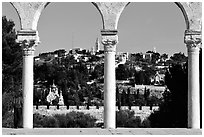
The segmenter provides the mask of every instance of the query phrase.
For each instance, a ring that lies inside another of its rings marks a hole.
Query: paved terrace
[[[2,130],[2,134],[5,135],[202,135],[202,130],[200,129],[195,129],[177,128],[123,128],[111,129],[91,128],[48,128],[44,128],[24,129],[19,129],[3,128]]]

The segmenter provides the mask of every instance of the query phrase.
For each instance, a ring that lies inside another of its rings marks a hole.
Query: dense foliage
[[[96,123],[96,118],[95,118],[89,114],[85,114],[82,112],[77,112],[74,111],[64,114],[46,115],[44,115],[37,113],[36,113],[32,116],[34,116],[34,128],[49,128],[53,127],[58,128],[89,128],[94,127],[96,126],[95,121]],[[14,127],[13,118],[13,112],[8,112],[2,121],[2,126],[8,128],[12,128]],[[21,127],[22,125],[22,120],[21,122]]]
[[[34,127],[51,127],[68,128],[87,128],[94,127],[95,125],[96,119],[92,116],[89,114],[85,114],[81,112],[77,112],[73,111],[66,114],[57,114],[50,116],[44,116],[38,113],[34,114]]]
[[[166,84],[169,90],[166,90],[163,95],[163,97],[164,103],[160,104],[160,108],[159,111],[154,111],[154,113],[150,115],[149,119],[151,123],[151,127],[174,128],[183,128],[187,127],[187,101],[188,95],[187,91],[188,87],[187,76],[187,68],[186,64],[182,65],[176,64],[169,68],[169,71],[166,72],[166,76],[165,78]]]
[[[87,63],[82,60],[78,61],[74,59],[74,56],[70,54],[60,59],[58,58],[54,58],[49,61],[46,61],[42,64],[38,63],[40,62],[35,63],[34,68],[34,80],[36,85],[41,85],[38,89],[36,88],[35,87],[34,104],[46,105],[46,96],[47,96],[49,92],[49,88],[53,83],[54,82],[62,93],[64,100],[65,105],[91,105],[97,102],[98,101],[94,100],[96,98],[101,101],[103,97],[101,90],[101,86],[96,84],[96,82],[100,80],[103,76],[103,64],[100,64],[94,65],[91,61],[96,59],[96,56],[90,54],[90,58]],[[90,65],[90,68],[88,69],[87,65]]]
[[[16,33],[14,27],[15,25],[13,21],[9,20],[4,16],[2,18],[2,117],[10,110],[12,109],[13,103],[13,98],[18,98],[16,97],[22,96],[21,83],[22,75],[22,54],[21,47],[15,41],[16,37]]]
[[[154,95],[150,95],[150,90],[145,88],[144,91],[144,93],[140,93],[138,89],[134,94],[130,94],[130,89],[127,89],[127,93],[124,89],[121,94],[119,91],[119,89],[117,86],[116,91],[116,105],[120,108],[122,106],[129,106],[129,109],[131,109],[131,106],[152,106],[157,105],[161,103],[162,103],[162,102],[161,98],[158,97]]]
[[[136,128],[149,127],[149,123],[146,121],[141,121],[141,118],[139,116],[135,116],[135,112],[134,111],[126,110],[119,110],[121,111],[117,111],[116,114],[116,126],[119,127],[134,128]]]

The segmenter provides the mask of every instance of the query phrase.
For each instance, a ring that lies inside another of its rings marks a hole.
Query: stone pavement
[[[16,129],[6,128],[2,128],[2,135],[202,135],[202,130],[200,129],[196,129],[176,128],[123,128],[111,129],[91,128],[44,128],[24,129]]]

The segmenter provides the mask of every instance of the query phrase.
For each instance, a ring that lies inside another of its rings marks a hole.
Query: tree
[[[169,90],[165,89],[167,90],[163,93],[163,103],[161,103],[159,107],[159,111],[154,111],[154,113],[150,115],[149,119],[151,123],[151,127],[166,128],[186,128],[187,126],[187,105],[188,91],[187,64],[183,65],[177,64],[173,64],[166,73],[165,78],[166,85]]]
[[[117,85],[116,90],[116,106],[118,106],[119,111],[121,107],[121,95],[119,91],[119,87]]]
[[[167,58],[168,60],[168,54],[165,53],[161,55],[160,58],[164,60],[165,62]]]
[[[130,110],[131,110],[131,106],[133,105],[134,97],[134,95],[130,94],[130,88],[128,88],[127,91],[127,101],[126,101],[128,105]]]
[[[2,95],[2,100],[3,106],[2,110],[3,114],[2,117],[3,117],[5,113],[11,109],[12,109],[13,99],[13,98],[22,96],[21,79],[22,81],[22,51],[20,46],[16,42],[16,33],[14,27],[15,25],[13,21],[11,20],[7,20],[7,19],[4,15],[2,18]]]
[[[91,59],[90,57],[89,62],[99,61],[100,59],[101,58],[95,55],[91,55]]]
[[[127,67],[125,65],[121,64],[117,67],[119,68],[116,68],[116,79],[119,80],[126,80],[129,76],[129,71]]]
[[[60,50],[56,50],[55,49],[54,54],[56,54],[60,57],[64,55],[66,52],[66,50],[64,49],[58,49]]]
[[[143,59],[142,54],[138,53],[136,54],[135,55],[135,61],[143,61]]]
[[[144,76],[145,78],[144,74],[145,75],[143,71],[136,71],[135,74],[135,83],[138,85],[144,84],[145,79]]]
[[[156,53],[153,53],[152,56],[151,63],[154,64],[158,61],[159,58],[160,60],[160,55],[157,51]]]
[[[124,88],[122,93],[121,100],[121,106],[126,106],[127,105],[126,100],[127,96],[125,91]]]
[[[172,56],[169,58],[174,62],[172,63],[177,63],[175,64],[180,63],[185,63],[186,62],[188,58],[183,54],[185,53],[178,52],[180,53],[176,53]]]
[[[145,52],[147,53],[151,53],[152,55],[151,59],[151,63],[154,64],[158,61],[159,58],[160,60],[160,54],[158,52],[150,51]]]
[[[104,74],[104,70],[103,72],[104,68],[104,65],[100,64],[97,64],[95,67],[93,72],[91,72],[91,77],[89,78],[93,79],[97,79],[103,76]]]

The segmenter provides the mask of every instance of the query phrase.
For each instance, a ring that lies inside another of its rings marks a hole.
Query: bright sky
[[[124,52],[145,52],[151,50],[155,47],[157,51],[161,54],[166,53],[170,56],[177,52],[181,52],[187,55],[187,51],[186,47],[184,43],[184,33],[186,26],[183,14],[182,13],[175,3],[165,2],[166,3],[156,2],[152,3],[148,2],[143,3],[141,2],[133,2],[128,5],[123,12],[119,20],[118,28],[119,42],[117,46],[117,51]],[[95,45],[96,38],[99,37],[100,39],[100,31],[102,28],[102,21],[99,13],[93,4],[88,2],[79,2],[75,3],[67,2],[61,3],[63,2],[55,2],[48,5],[42,13],[38,23],[38,30],[40,38],[41,44],[36,47],[35,54],[36,56],[40,53],[52,51],[59,49],[63,49],[67,50],[67,51],[73,47],[79,47],[89,49]],[[8,19],[10,19],[14,21],[16,25],[16,30],[20,30],[19,20],[17,14],[15,10],[10,3],[5,3],[5,1],[2,5],[2,15],[6,15]]]

